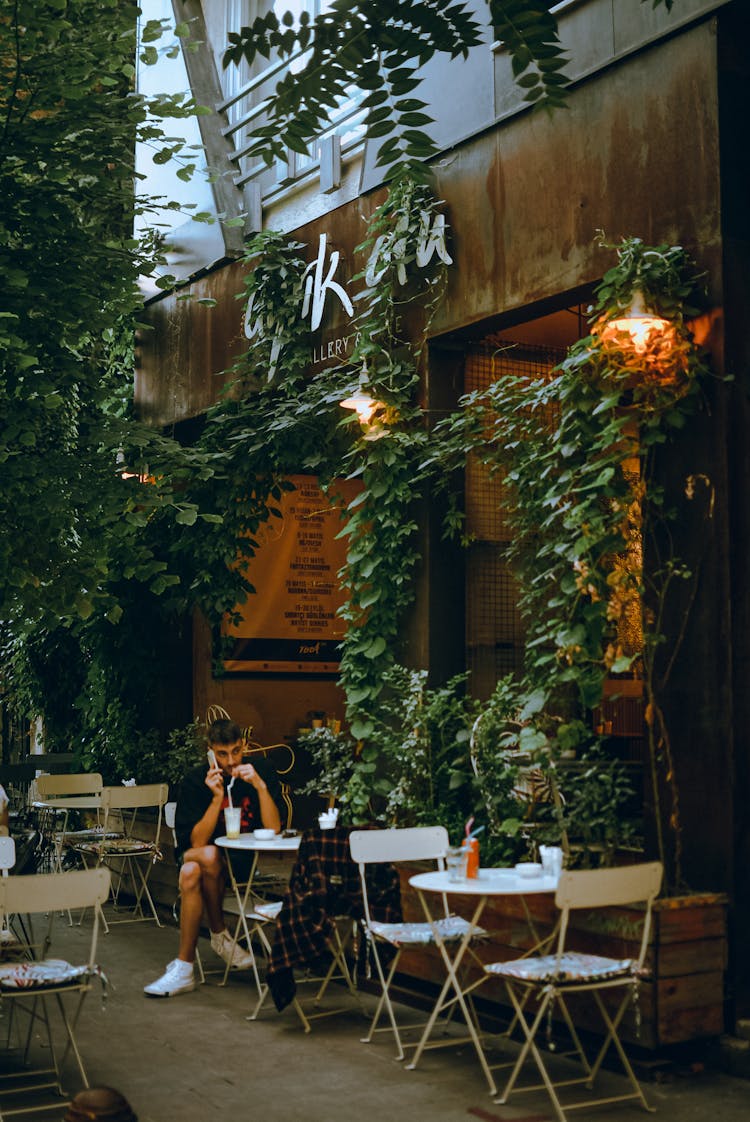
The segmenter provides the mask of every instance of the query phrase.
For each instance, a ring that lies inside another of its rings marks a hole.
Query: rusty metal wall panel
[[[164,427],[201,414],[215,401],[227,379],[219,376],[245,348],[243,329],[244,305],[235,299],[235,294],[242,291],[243,268],[237,263],[232,263],[149,305],[145,312],[145,319],[152,328],[140,334],[135,382],[135,398],[139,416],[153,426]],[[214,307],[203,306],[197,301],[208,298],[217,301]],[[183,299],[188,292],[192,298]]]
[[[436,165],[437,192],[447,203],[453,259],[447,296],[431,327],[435,335],[478,323],[595,281],[612,262],[612,251],[597,248],[596,231],[603,228],[611,241],[633,233],[650,242],[686,244],[709,274],[713,298],[719,303],[721,241],[720,236],[718,126],[715,36],[708,22],[631,58],[572,91],[569,108],[556,114],[525,114],[465,145]],[[234,262],[192,283],[189,302],[169,295],[146,311],[156,330],[143,338],[136,387],[137,406],[144,419],[162,426],[198,414],[216,397],[224,381],[216,377],[242,348],[241,266]],[[357,267],[352,251],[361,240],[368,216],[383,196],[382,191],[328,213],[294,232],[313,259],[321,232],[342,255],[342,277],[352,277]],[[332,304],[331,331],[346,331],[347,321]],[[196,300],[208,296],[218,301],[214,309],[203,308]]]
[[[433,325],[437,334],[594,282],[612,262],[612,253],[596,248],[596,231],[603,228],[612,242],[624,235],[638,235],[647,241],[685,244],[709,271],[717,300],[720,268],[718,117],[715,38],[710,24],[703,24],[596,77],[573,92],[568,109],[550,116],[541,113],[521,116],[457,151],[436,166],[438,194],[448,202],[454,258],[447,297]]]

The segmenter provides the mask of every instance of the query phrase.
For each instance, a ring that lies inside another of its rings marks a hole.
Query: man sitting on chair
[[[144,988],[144,994],[154,997],[169,997],[195,989],[194,962],[202,915],[205,908],[211,933],[211,946],[220,957],[234,967],[250,968],[253,956],[234,942],[225,926],[222,907],[226,878],[226,866],[224,852],[213,843],[215,837],[226,834],[223,810],[228,804],[227,785],[232,778],[232,805],[241,808],[241,831],[249,831],[260,826],[278,831],[281,827],[281,794],[277,774],[267,762],[261,761],[254,765],[243,761],[244,742],[240,727],[230,719],[219,719],[210,724],[207,731],[209,752],[213,751],[217,766],[197,767],[184,777],[178,789],[175,828],[180,862],[179,887],[181,900],[180,915],[180,941],[178,954],[160,978]]]

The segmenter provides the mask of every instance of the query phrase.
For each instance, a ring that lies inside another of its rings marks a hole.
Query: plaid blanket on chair
[[[281,1011],[294,999],[296,988],[293,973],[294,966],[313,967],[329,956],[327,941],[333,930],[335,917],[348,916],[359,920],[364,913],[358,866],[351,860],[349,845],[349,827],[337,827],[330,830],[310,829],[303,835],[281,911],[276,922],[274,942],[266,979],[277,1009]],[[368,870],[368,891],[372,916],[384,922],[399,922],[402,917],[398,874],[390,865],[376,865]]]

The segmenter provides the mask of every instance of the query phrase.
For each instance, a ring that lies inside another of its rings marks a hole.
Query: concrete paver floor
[[[255,1023],[246,1020],[254,995],[250,974],[233,974],[227,987],[220,987],[218,974],[194,992],[170,999],[147,999],[141,987],[156,977],[176,952],[176,930],[170,926],[159,929],[152,923],[115,925],[102,939],[98,958],[110,981],[110,992],[104,1009],[95,988],[87,999],[78,1034],[91,1085],[112,1085],[128,1097],[141,1122],[206,1122],[217,1119],[241,1122],[352,1122],[380,1118],[393,1122],[540,1122],[554,1119],[548,1097],[539,1091],[514,1097],[508,1107],[494,1103],[470,1046],[427,1052],[415,1072],[395,1061],[395,1050],[388,1033],[369,1046],[359,1042],[366,1022],[347,996],[348,1011],[314,1023],[311,1034],[305,1035],[292,1008],[278,1015],[270,1000]],[[644,1084],[646,1096],[664,1122],[747,1122],[750,1117],[750,1082],[708,1070],[687,1073],[674,1070],[668,1082]],[[82,962],[87,946],[86,929],[60,924],[52,954]],[[572,1117],[598,1122],[634,1122],[645,1114],[636,1104],[627,1103],[577,1112]],[[65,1108],[23,1115],[32,1122],[61,1122]],[[208,968],[221,964],[202,941],[204,963]],[[620,1077],[606,1072],[603,1079],[617,1091],[624,1086]],[[72,1094],[78,1087],[75,1070],[68,1066],[67,1090]],[[372,997],[365,995],[366,1007],[372,1008]]]

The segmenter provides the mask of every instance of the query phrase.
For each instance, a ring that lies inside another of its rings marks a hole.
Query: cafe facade
[[[730,1018],[750,1000],[750,975],[737,952],[750,934],[750,835],[747,665],[750,661],[750,592],[745,547],[750,535],[750,466],[747,453],[748,371],[747,313],[750,302],[750,232],[747,215],[748,13],[743,4],[679,0],[671,12],[621,0],[592,0],[557,4],[562,40],[569,47],[571,84],[568,108],[549,114],[528,110],[501,46],[487,41],[464,61],[429,63],[420,94],[430,105],[441,150],[432,167],[443,222],[425,229],[424,258],[439,256],[447,267],[447,290],[430,323],[418,399],[428,425],[453,408],[463,393],[484,388],[492,377],[553,367],[587,330],[586,313],[594,288],[612,263],[612,244],[632,235],[651,245],[684,245],[705,275],[711,380],[703,409],[690,419],[671,449],[668,474],[709,478],[714,496],[710,521],[677,527],[676,534],[704,535],[699,579],[664,703],[680,779],[684,874],[691,889],[729,894],[730,957],[726,996]],[[302,246],[309,277],[299,325],[310,337],[310,374],[345,361],[352,348],[358,276],[369,264],[358,250],[371,215],[387,196],[373,150],[363,143],[354,103],[308,163],[292,155],[285,170],[251,168],[242,154],[244,119],[263,92],[263,72],[219,77],[225,30],[244,8],[174,1],[177,18],[188,18],[206,48],[186,57],[189,81],[218,111],[202,120],[205,148],[228,169],[216,190],[216,210],[245,217],[245,230],[217,225],[213,245],[194,245],[186,229],[174,234],[176,287],[149,297],[136,374],[136,405],[139,417],[189,443],[255,329],[251,310],[241,298],[247,265],[239,260],[243,235],[265,227],[282,230]],[[180,636],[164,689],[186,707],[185,719],[221,704],[263,744],[292,739],[314,720],[345,720],[345,703],[336,675],[342,594],[334,575],[343,562],[340,520],[311,476],[299,473],[285,497],[282,518],[267,527],[249,575],[257,590],[230,631],[234,644],[221,677],[214,673],[215,636],[199,616]],[[487,697],[500,677],[519,668],[523,639],[512,578],[502,557],[506,539],[496,482],[476,470],[464,480],[469,548],[443,541],[439,515],[426,501],[419,513],[419,564],[399,658],[439,682],[466,670],[475,697]],[[634,760],[643,747],[643,701],[634,682],[613,715],[613,732]]]

